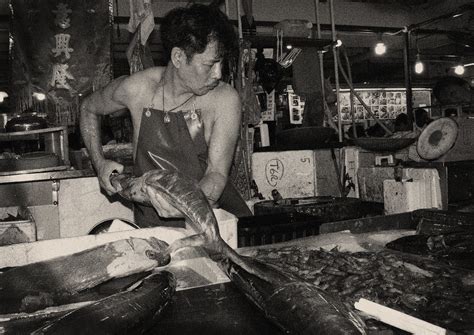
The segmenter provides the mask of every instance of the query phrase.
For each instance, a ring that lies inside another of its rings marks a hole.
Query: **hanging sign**
[[[112,8],[110,0],[89,1],[85,0],[52,0],[48,1],[26,0],[16,0],[11,2],[12,16],[11,27],[13,44],[10,51],[12,70],[12,98],[17,114],[29,108],[46,115],[51,124],[73,126],[78,125],[80,98],[107,84],[112,79],[111,66],[111,46]],[[34,93],[42,93],[46,95],[46,100],[40,102],[33,98]]]

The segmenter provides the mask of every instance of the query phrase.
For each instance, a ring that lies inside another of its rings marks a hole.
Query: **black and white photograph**
[[[0,0],[0,335],[46,334],[67,335],[135,334],[204,335],[407,335],[474,335],[474,1],[465,0]]]

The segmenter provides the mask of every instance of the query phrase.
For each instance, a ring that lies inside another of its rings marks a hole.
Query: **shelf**
[[[43,134],[47,134],[59,132],[64,132],[64,134],[67,134],[67,127],[63,126],[58,127],[48,128],[33,130],[23,131],[4,133],[0,133],[0,141],[10,141],[26,139],[33,138],[38,138],[33,135]]]
[[[283,37],[283,43],[290,44],[294,47],[314,47],[320,50],[328,50],[331,46],[333,44],[332,40],[324,39],[320,39],[297,37]],[[277,45],[277,40],[276,36],[268,35],[256,35],[252,36],[244,36],[244,39],[250,41],[253,48],[275,48]]]

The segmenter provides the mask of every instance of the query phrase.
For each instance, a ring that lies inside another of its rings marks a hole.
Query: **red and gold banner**
[[[17,113],[30,109],[47,114],[48,120],[55,125],[78,125],[80,98],[107,84],[112,79],[111,58],[111,35],[113,13],[111,0],[11,0],[10,6],[12,13],[11,29],[12,43],[10,50],[12,69],[12,106]],[[46,99],[41,101],[41,94],[45,95]]]

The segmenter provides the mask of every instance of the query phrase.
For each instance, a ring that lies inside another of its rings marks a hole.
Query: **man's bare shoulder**
[[[217,87],[213,90],[211,91],[220,96],[227,97],[233,97],[238,96],[238,93],[236,89],[228,83],[221,81]]]
[[[222,82],[214,89],[204,96],[201,96],[202,102],[200,106],[209,112],[209,118],[213,124],[219,123],[220,127],[223,129],[228,129],[240,124],[241,112],[241,104],[238,92],[229,84]]]
[[[162,68],[154,67],[126,76],[119,77],[112,82],[111,88],[113,91],[113,100],[121,102],[129,107],[147,98],[156,83],[161,78]]]
[[[145,88],[152,87],[156,82],[160,82],[159,81],[163,72],[163,67],[154,67],[152,68],[146,69],[135,73],[125,77],[122,83],[122,87],[124,91],[134,94],[139,92],[143,92]]]
[[[221,108],[226,105],[230,107],[235,108],[240,107],[240,98],[238,93],[234,87],[229,84],[224,82],[220,82],[219,85],[203,97],[203,101],[211,107],[216,107]]]

